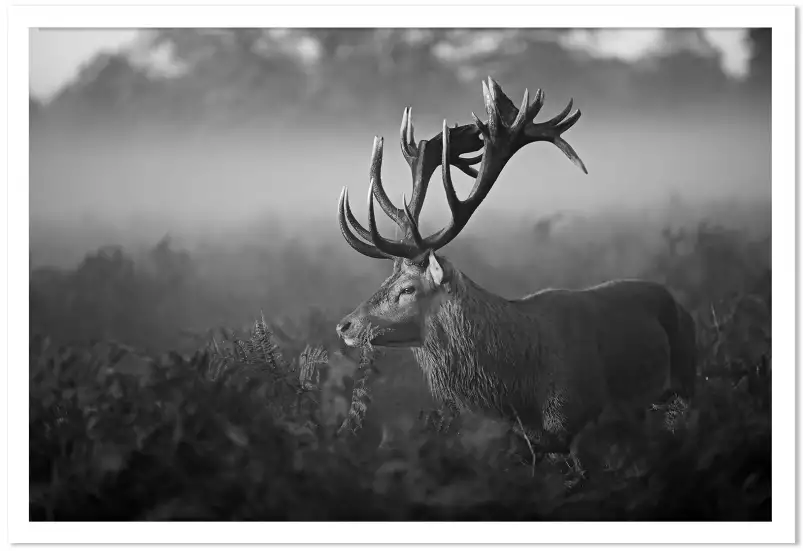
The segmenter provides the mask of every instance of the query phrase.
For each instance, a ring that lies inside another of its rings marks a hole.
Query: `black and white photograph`
[[[199,535],[250,521],[255,541],[325,542],[315,523],[334,523],[344,533],[391,523],[393,535],[422,527],[433,532],[395,536],[377,531],[330,541],[457,543],[489,521],[516,524],[516,542],[695,541],[694,531],[672,534],[674,523],[695,523],[700,542],[730,541],[742,532],[767,541],[793,541],[795,483],[794,121],[776,126],[779,112],[796,119],[793,67],[783,96],[790,104],[774,103],[782,42],[772,24],[573,25],[565,7],[543,24],[522,7],[473,7],[471,13],[505,9],[507,27],[462,18],[272,23],[269,8],[241,24],[27,24],[27,140],[8,153],[23,181],[9,181],[9,245],[28,253],[27,302],[9,283],[9,349],[28,343],[28,408],[18,390],[25,387],[23,360],[9,364],[9,434],[27,436],[27,480],[9,467],[9,482],[28,490],[8,508],[25,524],[18,542],[74,523],[118,523],[128,533],[194,522],[178,535],[152,537],[150,542],[213,541]],[[773,384],[773,264],[784,256],[782,377]],[[71,542],[132,542],[108,530],[103,537],[74,531]],[[773,254],[773,230],[783,215],[785,244]],[[596,521],[584,537],[572,523]]]

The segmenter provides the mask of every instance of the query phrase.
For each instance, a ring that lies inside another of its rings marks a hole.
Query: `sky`
[[[30,89],[36,97],[49,98],[76,74],[80,66],[102,51],[113,51],[130,44],[137,36],[138,30],[106,30],[94,29],[88,30],[32,29],[30,33]]]
[[[693,40],[685,41],[670,40],[669,35],[660,29],[605,29],[592,31],[577,29],[570,31],[561,37],[561,43],[568,48],[581,50],[600,58],[612,58],[634,63],[674,49],[700,50],[706,47],[713,48],[717,53],[722,71],[736,79],[745,77],[749,66],[750,48],[746,30],[736,29],[705,29],[704,34],[707,44],[701,44]],[[32,29],[30,35],[30,87],[32,94],[41,99],[49,99],[66,83],[75,76],[80,66],[102,51],[114,51],[131,45],[137,39],[138,31],[131,29]]]

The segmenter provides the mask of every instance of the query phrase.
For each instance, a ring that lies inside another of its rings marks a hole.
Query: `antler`
[[[338,211],[341,232],[348,243],[364,255],[375,258],[392,258],[399,255],[393,253],[404,252],[401,256],[410,257],[415,255],[411,246],[417,244],[418,222],[431,177],[442,161],[443,134],[439,133],[429,140],[421,140],[417,145],[414,138],[411,108],[407,106],[403,113],[400,135],[401,150],[411,170],[413,188],[409,204],[403,199],[403,209],[397,208],[386,194],[381,179],[381,168],[384,140],[375,136],[370,167],[369,212],[369,229],[365,229],[354,216],[348,200],[348,190],[344,186],[340,196]],[[482,160],[482,154],[469,158],[462,158],[461,155],[478,151],[483,147],[479,129],[473,124],[450,128],[452,147],[448,156],[449,162],[471,177],[476,177],[479,172],[471,167]],[[404,231],[405,239],[401,242],[384,240],[375,228],[372,197],[376,198],[385,213]],[[354,228],[360,239],[351,232],[349,225]],[[382,250],[388,242],[390,250]],[[374,240],[374,233],[379,238]]]
[[[412,122],[412,107],[407,107],[404,112],[400,133],[402,153],[411,170],[413,181],[413,191],[410,203],[410,208],[417,223],[422,209],[430,178],[442,161],[440,153],[443,142],[443,132],[438,134],[429,140],[423,140],[416,146],[414,138],[414,128]],[[469,158],[462,158],[461,155],[471,152],[477,151],[483,147],[478,130],[474,125],[458,126],[451,130],[455,135],[454,139],[458,144],[448,157],[448,162],[474,179],[479,172],[471,167],[482,161],[482,154]]]
[[[369,231],[362,227],[350,211],[346,187],[341,193],[339,211],[341,231],[351,246],[365,255],[376,258],[402,257],[412,259],[429,250],[439,250],[457,236],[489,192],[505,165],[516,152],[526,145],[539,141],[547,141],[556,145],[570,160],[587,173],[586,167],[573,148],[560,136],[577,122],[581,114],[578,109],[571,114],[572,100],[560,114],[543,123],[532,122],[544,104],[544,93],[538,88],[533,103],[529,104],[529,94],[526,89],[520,109],[516,107],[492,78],[488,77],[488,83],[482,82],[488,122],[484,124],[473,112],[474,124],[449,129],[444,119],[442,132],[430,140],[423,140],[416,146],[414,142],[410,108],[405,109],[401,130],[402,152],[411,169],[413,177],[413,191],[409,206],[404,199],[404,210],[396,208],[387,196],[381,182],[382,138],[375,138],[370,173],[369,208]],[[443,184],[452,216],[452,222],[440,231],[424,239],[418,229],[418,220],[431,176],[440,163],[442,167]],[[383,209],[405,232],[405,240],[394,241],[383,238],[377,230],[373,203],[375,196]],[[455,166],[476,179],[468,198],[462,201],[458,198],[451,180],[451,164]],[[470,159],[462,159],[460,155],[480,149],[480,138],[484,144],[483,154]],[[357,232],[367,243],[356,238],[350,231],[345,217]],[[481,161],[479,172],[470,167]],[[435,157],[435,147],[441,151],[440,158]]]

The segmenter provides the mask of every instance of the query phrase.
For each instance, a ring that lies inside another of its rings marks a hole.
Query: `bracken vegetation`
[[[249,309],[232,306],[232,295],[212,292],[199,259],[162,241],[143,259],[134,260],[117,248],[91,254],[73,272],[38,268],[31,272],[30,385],[30,519],[37,520],[771,520],[771,354],[769,240],[709,224],[656,232],[657,245],[644,245],[644,231],[612,236],[610,243],[580,246],[542,220],[534,230],[542,271],[524,266],[493,268],[490,263],[457,261],[470,275],[500,283],[493,289],[517,287],[512,278],[528,279],[531,290],[538,284],[574,285],[611,275],[588,267],[616,265],[617,251],[642,251],[639,267],[629,274],[664,281],[693,312],[698,325],[699,371],[697,394],[688,404],[676,399],[649,412],[646,434],[629,438],[612,426],[598,426],[584,478],[576,479],[561,456],[534,457],[526,444],[500,423],[467,415],[448,423],[427,402],[424,388],[383,382],[389,372],[415,369],[406,351],[342,349],[333,332],[341,311],[314,310],[288,321],[251,302]],[[250,311],[256,319],[242,328],[198,330],[199,324],[216,325],[215,319],[231,319],[238,310],[245,323]],[[386,393],[406,397],[406,410],[390,408],[375,396],[384,383]],[[463,249],[451,256],[471,257]]]

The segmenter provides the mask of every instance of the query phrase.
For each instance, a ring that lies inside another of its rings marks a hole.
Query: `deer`
[[[368,229],[361,225],[352,212],[347,187],[343,187],[338,201],[338,222],[345,241],[358,252],[370,258],[392,260],[392,272],[375,293],[336,325],[337,335],[348,346],[404,347],[411,349],[432,394],[443,410],[457,415],[467,410],[511,423],[538,453],[569,454],[579,470],[578,446],[584,430],[605,417],[635,420],[671,393],[688,398],[693,394],[696,375],[696,331],[692,317],[663,284],[639,279],[612,280],[584,289],[545,289],[517,299],[506,299],[482,288],[439,252],[463,230],[514,154],[531,143],[550,142],[587,175],[585,164],[562,136],[581,118],[580,109],[571,112],[573,99],[558,115],[544,122],[534,122],[545,101],[540,88],[531,104],[527,89],[518,109],[490,76],[482,85],[487,122],[472,113],[473,123],[449,127],[444,119],[441,132],[428,140],[415,141],[411,107],[404,109],[400,133],[401,151],[411,171],[413,188],[408,202],[403,194],[401,209],[390,200],[382,184],[383,138],[375,136],[369,172]],[[439,165],[451,219],[447,226],[425,238],[419,232],[419,219],[431,177]],[[400,240],[383,237],[377,229],[375,201],[402,231]],[[452,181],[452,165],[475,180],[467,198],[459,199]]]

